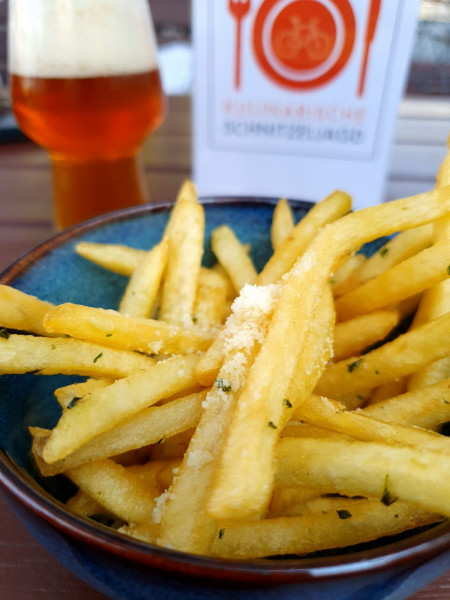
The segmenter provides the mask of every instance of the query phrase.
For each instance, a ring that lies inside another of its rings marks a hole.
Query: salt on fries
[[[52,430],[31,427],[33,457],[43,476],[64,474],[80,488],[66,507],[84,517],[103,515],[123,534],[183,551],[225,558],[250,558],[289,554],[301,555],[359,544],[450,518],[450,440],[440,433],[442,424],[450,420],[450,158],[444,160],[435,191],[350,213],[351,198],[338,190],[319,203],[297,224],[287,200],[279,200],[270,232],[274,253],[258,275],[244,243],[226,223],[214,231],[211,240],[218,262],[211,270],[202,267],[204,212],[191,181],[183,184],[159,244],[149,251],[117,245],[80,242],[75,249],[81,257],[130,278],[119,304],[106,310],[67,303],[57,307],[6,286],[0,286],[0,373],[81,374],[89,379],[57,389],[54,394],[62,409],[60,420]],[[397,234],[369,259],[359,251],[364,243],[390,234]],[[416,313],[410,326],[403,320]]]

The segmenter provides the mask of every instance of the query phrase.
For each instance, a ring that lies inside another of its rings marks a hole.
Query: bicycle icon
[[[320,29],[318,18],[311,18],[308,22],[304,21],[298,16],[292,16],[289,19],[292,25],[287,29],[279,31],[275,36],[273,43],[274,51],[281,60],[292,60],[298,58],[304,53],[311,60],[315,62],[322,62],[329,56],[333,48],[334,42],[332,37]]]

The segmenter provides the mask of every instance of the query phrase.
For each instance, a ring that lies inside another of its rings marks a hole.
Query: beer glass
[[[55,209],[57,227],[62,228],[108,211],[141,203],[147,199],[139,157],[139,152],[144,139],[161,124],[165,115],[165,101],[158,69],[156,42],[148,0],[10,0],[9,19],[9,67],[13,109],[19,125],[24,133],[48,151],[52,160]]]

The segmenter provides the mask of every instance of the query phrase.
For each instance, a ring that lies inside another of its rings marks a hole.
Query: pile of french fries
[[[55,306],[10,287],[0,286],[0,373],[73,374],[85,376],[86,381],[54,390],[62,415],[53,430],[30,427],[33,456],[43,476],[65,475],[80,488],[66,507],[80,516],[107,519],[118,532],[158,545],[192,553],[234,559],[307,554],[359,544],[439,522],[450,516],[450,439],[439,432],[450,416],[450,152],[439,172],[435,190],[351,213],[351,197],[338,190],[317,204],[296,224],[289,204],[281,199],[274,211],[271,234],[273,254],[260,273],[255,270],[248,248],[226,224],[214,230],[210,241],[218,263],[211,268],[202,267],[205,215],[192,183],[183,184],[159,244],[147,251],[123,246],[80,242],[75,249],[81,257],[130,278],[119,305],[108,310],[71,304]],[[358,251],[366,242],[397,233],[370,258]]]

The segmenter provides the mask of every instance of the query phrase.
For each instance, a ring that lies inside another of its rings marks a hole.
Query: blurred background
[[[410,97],[424,96],[429,97],[446,97],[450,102],[450,0],[422,0],[414,50],[407,84],[406,95]],[[190,13],[190,0],[151,0],[152,12],[159,45],[162,51],[162,61],[164,70],[168,94],[181,95],[189,93],[191,81],[190,40],[191,36]],[[3,83],[2,106],[8,106],[7,82],[7,58],[6,54],[7,38],[7,1],[0,0],[0,74]]]
[[[450,0],[422,0],[413,53],[404,97],[399,108],[384,200],[425,192],[433,187],[437,169],[445,154],[447,137],[450,131]],[[168,116],[163,126],[148,138],[143,150],[146,179],[152,202],[174,199],[182,180],[191,175],[191,91],[193,76],[193,63],[191,49],[191,20],[189,0],[150,0],[158,40],[160,66],[165,90],[168,97]],[[0,182],[3,199],[0,203],[0,271],[29,248],[44,240],[53,233],[52,207],[51,201],[52,191],[50,162],[46,152],[28,141],[17,129],[9,108],[7,65],[7,1],[0,0]],[[10,201],[20,195],[20,202]]]

